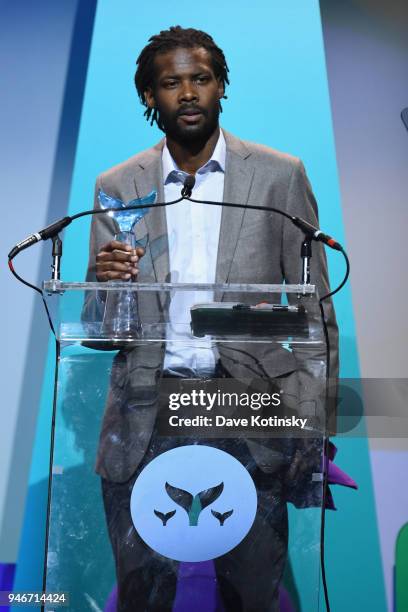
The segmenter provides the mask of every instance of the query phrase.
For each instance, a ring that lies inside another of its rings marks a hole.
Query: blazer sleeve
[[[303,165],[300,160],[295,160],[289,181],[287,193],[286,211],[291,215],[298,215],[315,226],[318,226],[318,211],[317,204]],[[283,225],[281,254],[282,258],[281,264],[285,281],[289,283],[298,283],[301,275],[299,230],[286,218]],[[337,381],[339,373],[339,363],[338,328],[333,304],[331,299],[327,299],[323,303],[324,314],[328,331],[330,363],[329,375],[331,380]],[[330,292],[327,264],[324,245],[319,242],[313,242],[312,246],[311,271],[311,283],[316,285],[319,298]],[[302,373],[302,359],[307,359],[299,348],[293,351],[299,365],[301,374],[300,379],[304,401],[313,401],[313,397],[318,389],[318,385],[313,385]],[[324,345],[321,352],[322,361],[326,359],[326,348]],[[329,427],[333,429],[333,424],[330,420]],[[330,404],[326,408],[332,409]],[[319,393],[323,392],[322,386]]]

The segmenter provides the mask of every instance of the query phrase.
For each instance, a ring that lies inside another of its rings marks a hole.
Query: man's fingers
[[[101,247],[100,252],[104,251],[111,252],[115,250],[118,250],[128,252],[132,251],[132,248],[128,245],[122,242],[113,240],[107,243],[103,246]]]
[[[96,275],[99,282],[103,282],[109,280],[127,280],[132,277],[136,277],[139,271],[135,263],[126,262],[102,261],[98,261],[96,267]]]
[[[100,250],[96,257],[96,277],[99,282],[104,282],[112,280],[128,280],[131,278],[136,278],[139,271],[137,267],[137,263],[141,257],[145,254],[145,249],[138,247],[133,250],[130,246],[118,241],[113,240],[103,246]]]
[[[99,261],[96,266],[97,272],[115,271],[127,273],[131,273],[131,270],[137,267],[129,262],[119,262],[109,261],[105,262],[103,261]]]
[[[130,273],[126,273],[114,271],[112,270],[107,270],[109,271],[97,273],[97,278],[99,282],[105,282],[113,280],[128,280],[132,277]]]
[[[97,254],[96,259],[97,263],[102,262],[127,262],[136,263],[139,259],[140,256],[136,254],[136,251],[132,250],[126,252],[121,250],[114,250],[112,251],[101,251]]]
[[[100,248],[96,258],[120,260],[128,260],[137,261],[137,259],[143,257],[145,253],[145,249],[142,247],[137,247],[133,249],[128,245],[118,241],[111,241]]]
[[[309,448],[303,448],[302,451],[296,450],[295,454],[293,458],[289,469],[288,470],[287,475],[288,479],[295,481],[307,474],[316,469],[317,462],[316,455],[316,449],[313,447]]]

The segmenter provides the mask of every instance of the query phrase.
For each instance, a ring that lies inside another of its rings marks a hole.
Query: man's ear
[[[153,109],[155,106],[155,100],[152,88],[148,87],[144,92],[144,96],[147,107]]]

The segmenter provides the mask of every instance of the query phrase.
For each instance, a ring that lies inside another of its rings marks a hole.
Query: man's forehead
[[[178,72],[196,70],[198,67],[212,70],[211,55],[205,48],[201,47],[186,48],[184,47],[177,47],[177,48],[164,52],[157,53],[154,62],[156,71],[156,75],[166,72]]]

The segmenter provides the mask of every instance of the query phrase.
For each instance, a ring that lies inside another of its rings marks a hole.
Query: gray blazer
[[[164,346],[159,343],[119,352],[114,361],[109,394],[102,426],[96,468],[99,474],[111,481],[124,482],[133,475],[144,455],[150,439],[156,416],[156,390],[164,358]],[[282,282],[299,283],[301,271],[300,254],[301,235],[299,230],[281,216],[271,212],[224,208],[222,212],[216,271],[216,282],[278,284]],[[267,147],[240,140],[224,130],[227,149],[223,200],[229,202],[277,207],[293,215],[298,215],[317,226],[317,206],[301,160]],[[144,196],[152,190],[158,191],[158,201],[164,200],[161,156],[163,141],[100,175],[96,181],[95,206],[99,206],[96,197],[99,189],[125,201]],[[299,389],[299,378],[303,375],[292,352],[266,345],[259,345],[255,355],[245,356],[217,346],[223,366],[235,378],[254,378],[254,362],[259,362],[270,378],[281,377],[295,371],[296,377],[285,377],[292,395]],[[169,281],[169,257],[165,208],[152,208],[136,227],[137,238],[149,233],[149,247],[140,262],[139,281],[144,282]],[[95,258],[101,246],[113,238],[115,228],[112,219],[105,215],[95,215],[92,223],[87,281],[95,281]],[[315,243],[311,263],[311,282],[316,284],[321,296],[329,291],[326,260],[323,245]],[[331,376],[336,378],[338,371],[338,332],[332,303],[328,301],[325,305],[331,348]],[[138,306],[151,314],[155,308],[160,318],[160,306],[146,296]],[[306,383],[302,385],[302,401],[311,399],[316,390]],[[304,397],[304,389],[309,389],[310,397]],[[266,459],[262,450],[262,463]],[[265,376],[260,370],[259,377]]]

